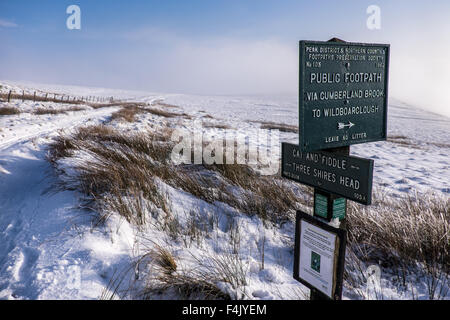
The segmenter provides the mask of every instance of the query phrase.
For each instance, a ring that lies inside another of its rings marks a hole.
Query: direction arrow
[[[339,130],[343,129],[347,127],[350,128],[354,126],[355,124],[349,121],[349,123],[348,124],[340,123],[342,122],[338,123],[338,128]]]

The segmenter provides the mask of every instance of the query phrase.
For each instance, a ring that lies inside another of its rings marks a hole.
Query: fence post
[[[24,102],[25,96],[24,90],[23,89],[22,98],[22,102]]]
[[[34,103],[36,100],[36,91],[34,91],[33,100]]]
[[[11,92],[11,91],[10,89],[8,96],[8,104],[10,102]]]

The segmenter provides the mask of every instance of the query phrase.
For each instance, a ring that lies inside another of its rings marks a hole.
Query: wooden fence
[[[39,101],[44,102],[64,103],[77,104],[102,104],[109,103],[118,102],[118,100],[114,100],[114,97],[94,96],[76,96],[64,94],[51,93],[34,91],[33,94],[27,93],[24,91],[18,93],[11,90],[7,93],[0,93],[0,99],[5,102],[10,102],[14,100],[20,100],[23,102],[27,100],[35,102]]]

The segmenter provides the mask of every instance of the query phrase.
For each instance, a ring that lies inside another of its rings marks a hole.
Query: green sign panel
[[[366,205],[371,203],[372,184],[373,172],[373,160],[360,158],[352,156],[347,156],[323,151],[317,152],[302,152],[297,144],[282,143],[282,164],[281,173],[282,177],[326,191]],[[338,212],[341,204],[341,202],[333,203]],[[319,213],[321,209],[322,203],[319,198]]]
[[[328,199],[326,196],[316,193],[315,195],[314,210],[314,214],[321,217],[325,219],[327,219],[328,211]]]
[[[375,141],[386,140],[389,54],[389,45],[330,42],[300,41],[299,116],[299,123],[300,147],[302,151],[313,151]]]
[[[333,218],[337,218],[340,220],[341,220],[345,219],[346,211],[346,199],[344,198],[338,198],[333,201]]]
[[[337,219],[341,220],[345,219],[346,213],[346,199],[332,194],[315,189],[314,198],[314,216],[317,216],[329,221],[332,219]]]

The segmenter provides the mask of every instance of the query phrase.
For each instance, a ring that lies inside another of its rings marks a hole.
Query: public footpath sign
[[[302,152],[297,145],[286,143],[282,143],[282,162],[281,175],[286,178],[339,195],[348,199],[367,205],[371,203],[373,169],[373,160],[343,155],[321,151],[317,152]]]
[[[388,92],[389,45],[340,42],[300,41],[299,103],[299,146],[302,151],[311,151],[346,146],[354,144],[386,140]]]
[[[373,170],[374,164],[373,160],[350,156],[350,145],[355,144],[386,140],[387,131],[388,78],[390,46],[381,44],[348,43],[335,38],[327,42],[309,41],[300,41],[299,104],[299,145],[282,143],[282,160],[281,176],[291,180],[314,187],[314,204],[312,216],[297,210],[295,237],[294,268],[294,278],[311,289],[310,300],[337,299],[342,299],[342,290],[347,233],[346,228],[347,200],[352,200],[365,205],[371,204]]]

